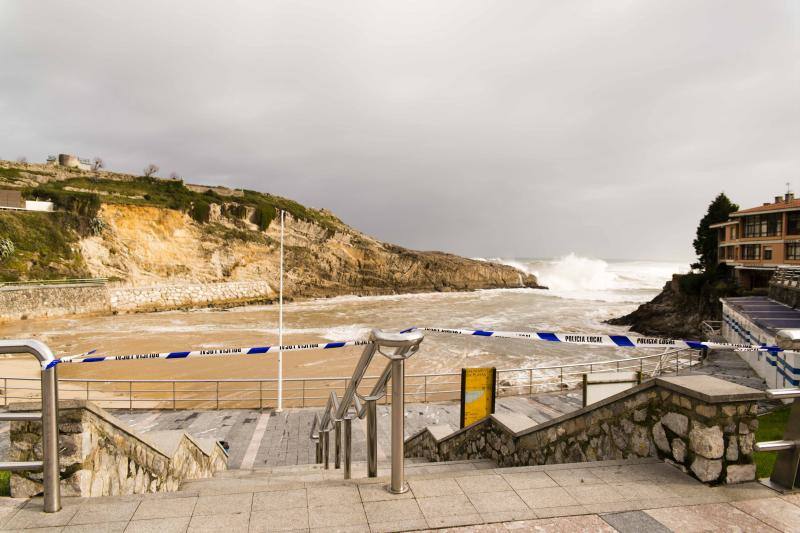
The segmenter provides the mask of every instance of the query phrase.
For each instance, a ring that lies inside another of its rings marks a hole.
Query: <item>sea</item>
[[[625,333],[628,328],[608,325],[605,321],[628,313],[655,296],[674,273],[688,271],[688,262],[606,260],[571,254],[558,258],[536,259],[475,258],[508,264],[535,275],[547,290],[521,288],[379,296],[346,296],[288,303],[284,306],[284,343],[300,343],[365,339],[373,327],[397,331],[414,326],[532,332],[537,331],[601,334]],[[87,318],[59,318],[23,321],[0,328],[1,337],[31,336],[46,342],[61,355],[97,350],[100,355],[254,346],[278,343],[278,306],[266,305],[219,310],[176,311]],[[499,368],[525,368],[641,355],[632,349],[566,345],[537,341],[428,333],[419,353],[409,361],[410,372],[452,372],[466,366],[495,366]],[[348,375],[359,353],[356,348],[318,352],[294,352],[283,355],[293,376]],[[239,365],[232,360],[201,368],[217,377],[254,377],[273,373],[275,363]],[[198,374],[175,371],[179,363],[164,361],[148,365],[148,369],[169,368],[168,376]],[[134,378],[137,373],[135,364],[122,364]],[[100,365],[68,365],[73,368],[91,366],[95,377]]]

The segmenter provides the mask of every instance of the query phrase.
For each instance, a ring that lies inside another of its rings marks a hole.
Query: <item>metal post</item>
[[[532,369],[530,369],[529,372],[529,395],[531,395],[532,397],[533,391],[533,386]]]
[[[89,401],[89,381],[86,381],[86,400]]]
[[[60,491],[60,471],[58,449],[58,395],[57,366],[42,371],[42,420],[43,442],[43,467],[44,511],[48,513],[58,512],[61,508]]]
[[[352,448],[352,443],[351,439],[352,435],[352,418],[349,416],[343,420],[344,424],[344,470],[343,475],[344,479],[351,479],[351,474]]]
[[[334,465],[335,469],[339,469],[341,466],[341,440],[342,436],[341,434],[342,424],[342,420],[335,420],[334,423],[335,436],[334,439],[335,440],[334,447]]]
[[[423,403],[427,403],[427,375],[425,375],[423,376],[424,380],[424,390]]]
[[[8,395],[7,378],[4,378],[4,387],[3,391],[4,399],[4,406],[8,406]]]
[[[263,413],[263,381],[259,381],[259,411]]]
[[[390,492],[397,494],[407,492],[408,487],[404,480],[404,422],[405,418],[404,407],[404,359],[393,359],[392,364],[392,395],[391,418],[391,479]]]
[[[219,410],[219,381],[217,381],[216,384],[216,396],[215,394],[216,400],[216,410]]]
[[[284,238],[285,210],[280,210],[280,254],[279,297],[279,340],[278,363],[278,380],[277,403],[276,411],[280,413],[283,409],[283,353],[282,349],[283,343],[283,303],[284,281]]]
[[[176,383],[174,380],[172,383],[172,409],[176,411]]]
[[[323,452],[324,468],[329,470],[329,430],[321,433],[323,444]]]
[[[319,434],[318,433],[315,445],[316,451],[315,457],[316,463],[317,464],[321,464],[322,462],[322,450],[321,435]]]
[[[377,412],[376,399],[372,397],[366,400],[367,448],[367,459],[368,477],[377,477]]]
[[[129,381],[129,411],[132,411],[133,397],[133,392],[132,381]]]
[[[305,395],[306,381],[304,378],[302,381],[302,392],[301,407],[305,408]]]

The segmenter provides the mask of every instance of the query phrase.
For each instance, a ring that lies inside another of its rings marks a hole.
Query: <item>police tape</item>
[[[783,350],[775,346],[758,346],[750,344],[722,343],[716,342],[622,335],[608,335],[577,333],[534,332],[516,332],[419,327],[405,329],[400,333],[405,333],[416,330],[438,333],[499,338],[523,339],[581,345],[587,345],[632,348],[672,348],[701,350],[706,349],[730,349],[738,351],[756,351],[775,352]]]
[[[630,348],[671,348],[700,350],[707,349],[729,349],[738,351],[779,352],[784,350],[776,346],[712,342],[651,337],[620,335],[608,335],[577,333],[533,332],[515,332],[422,327],[411,327],[403,330],[399,333],[406,333],[417,330],[435,333],[554,342],[577,345],[587,345]],[[50,368],[58,364],[83,363],[92,363],[108,361],[122,361],[152,359],[180,359],[200,357],[220,357],[238,355],[260,355],[282,351],[296,351],[341,348],[351,346],[363,346],[369,344],[370,340],[352,340],[338,342],[298,344],[278,346],[267,346],[243,348],[222,348],[218,349],[156,353],[147,353],[86,357],[97,350],[78,355],[66,356],[43,364],[43,368]]]
[[[282,351],[296,351],[343,348],[349,346],[361,346],[369,344],[368,340],[349,341],[322,343],[315,343],[237,348],[224,348],[205,350],[181,351],[158,353],[146,353],[88,357],[83,354],[63,357],[43,364],[44,368],[50,368],[58,364],[83,363],[94,363],[108,361],[123,361],[153,359],[180,359],[202,357],[221,357],[237,355],[260,355]]]

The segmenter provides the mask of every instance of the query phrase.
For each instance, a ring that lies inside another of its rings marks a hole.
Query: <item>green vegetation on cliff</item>
[[[14,252],[5,257],[0,258],[0,281],[14,281],[22,279],[51,279],[88,277],[89,273],[79,252],[76,247],[80,237],[90,231],[87,218],[76,214],[63,212],[52,213],[0,211],[0,238],[7,239],[13,243]]]

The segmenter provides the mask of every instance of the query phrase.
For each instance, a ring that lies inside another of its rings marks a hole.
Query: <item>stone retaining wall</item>
[[[71,315],[108,314],[114,312],[130,312],[164,310],[192,307],[201,307],[218,304],[231,305],[269,301],[276,297],[273,290],[265,281],[240,281],[230,282],[156,285],[144,287],[122,286],[109,286],[93,284],[59,285],[28,287],[10,287],[0,289],[0,321]]]
[[[756,478],[752,455],[756,427],[756,403],[764,393],[707,376],[686,376],[655,379],[602,401],[543,424],[521,429],[518,420],[509,420],[502,415],[494,415],[459,431],[445,435],[441,428],[429,428],[407,439],[406,456],[442,461],[491,457],[501,466],[520,466],[651,457],[659,457],[678,466],[705,483],[736,483]]]
[[[196,439],[181,431],[163,432],[139,436],[111,415],[90,402],[71,400],[60,403],[59,440],[62,495],[88,497],[173,491],[185,480],[211,477],[217,471],[227,468],[227,456],[219,444],[207,439]],[[42,440],[40,422],[11,422],[10,438],[11,442],[10,456],[13,461],[30,461],[41,460]],[[14,472],[11,478],[11,496],[16,497],[29,497],[42,492],[42,472]],[[40,403],[12,405],[11,411],[28,411],[41,409]]]
[[[107,313],[111,311],[106,286],[94,284],[85,285],[62,285],[31,287],[8,287],[0,288],[0,320],[17,320],[29,318],[61,316],[65,315]]]
[[[117,311],[133,311],[171,309],[186,307],[198,307],[216,303],[232,303],[263,300],[274,298],[275,294],[270,285],[263,281],[241,281],[234,282],[158,285],[143,287],[132,287],[126,286],[109,288],[109,299],[112,310]]]

